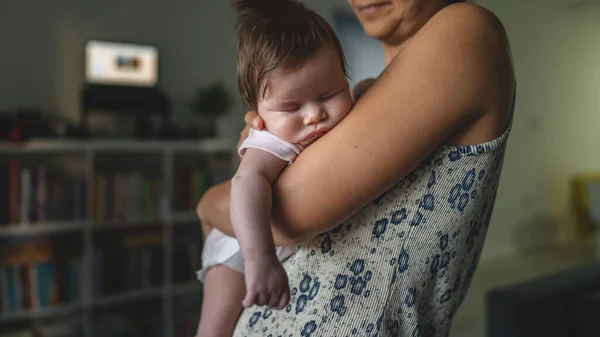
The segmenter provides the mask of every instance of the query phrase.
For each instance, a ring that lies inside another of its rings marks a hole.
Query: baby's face
[[[268,76],[269,88],[258,104],[258,113],[263,119],[268,130],[278,137],[289,142],[306,146],[310,144],[339,123],[348,113],[352,106],[352,99],[348,83],[342,69],[339,56],[333,47],[328,46],[321,49],[314,57],[298,68],[279,70]]]

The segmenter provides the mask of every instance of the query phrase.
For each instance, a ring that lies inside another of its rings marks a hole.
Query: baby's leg
[[[230,268],[225,265],[217,265],[210,268],[205,272],[203,298],[201,316],[196,337],[231,337],[236,323],[243,308],[242,301],[245,295],[245,282],[243,274]]]
[[[204,287],[202,309],[196,337],[220,337],[222,336],[231,337],[236,323],[243,308],[242,301],[245,295],[245,282],[244,275],[240,272],[233,269],[224,264],[221,264],[210,267],[204,271],[203,285]],[[212,229],[206,225],[202,224],[203,237],[206,239]]]

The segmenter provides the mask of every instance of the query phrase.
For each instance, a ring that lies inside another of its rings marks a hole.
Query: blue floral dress
[[[357,337],[361,336],[396,337],[435,337],[448,335],[453,316],[464,298],[478,263],[493,208],[510,125],[500,138],[479,145],[455,147],[445,146],[438,149],[412,173],[338,227],[313,239],[311,243],[300,246],[294,255],[284,264],[289,276],[291,289],[291,302],[284,310],[278,311],[262,307],[253,307],[242,312],[233,336],[290,337]]]

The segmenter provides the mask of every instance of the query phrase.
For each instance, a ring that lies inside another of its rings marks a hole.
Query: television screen
[[[94,84],[148,87],[152,87],[156,86],[158,79],[158,50],[155,46],[93,40],[87,42],[85,48],[85,79],[87,83]]]

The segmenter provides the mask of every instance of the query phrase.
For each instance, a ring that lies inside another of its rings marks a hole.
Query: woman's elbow
[[[228,215],[229,209],[229,201],[228,194],[223,193],[229,191],[230,186],[227,182],[223,184],[217,185],[212,187],[207,190],[198,202],[196,208],[196,214],[201,221],[207,222],[211,222],[212,218],[221,214],[225,214]]]
[[[275,228],[273,228],[275,244],[279,246],[296,246],[304,244],[309,242],[317,236],[313,234],[302,234],[294,233],[294,234],[287,232],[288,233],[283,233]]]
[[[203,201],[203,199],[201,199],[197,202],[196,209],[196,214],[198,218],[198,219],[202,221],[204,218],[204,222],[206,220],[205,207]]]
[[[286,221],[280,216],[274,214],[271,219],[274,232],[276,232],[283,246],[301,245],[310,241],[320,233],[312,231],[309,226],[303,226],[301,222],[295,223],[290,221]]]
[[[198,201],[196,207],[196,213],[199,219],[202,220],[206,221],[208,216],[209,216],[208,211],[211,208],[209,204],[213,204],[213,208],[215,205],[214,201],[216,201],[211,198],[211,190],[209,189]]]

